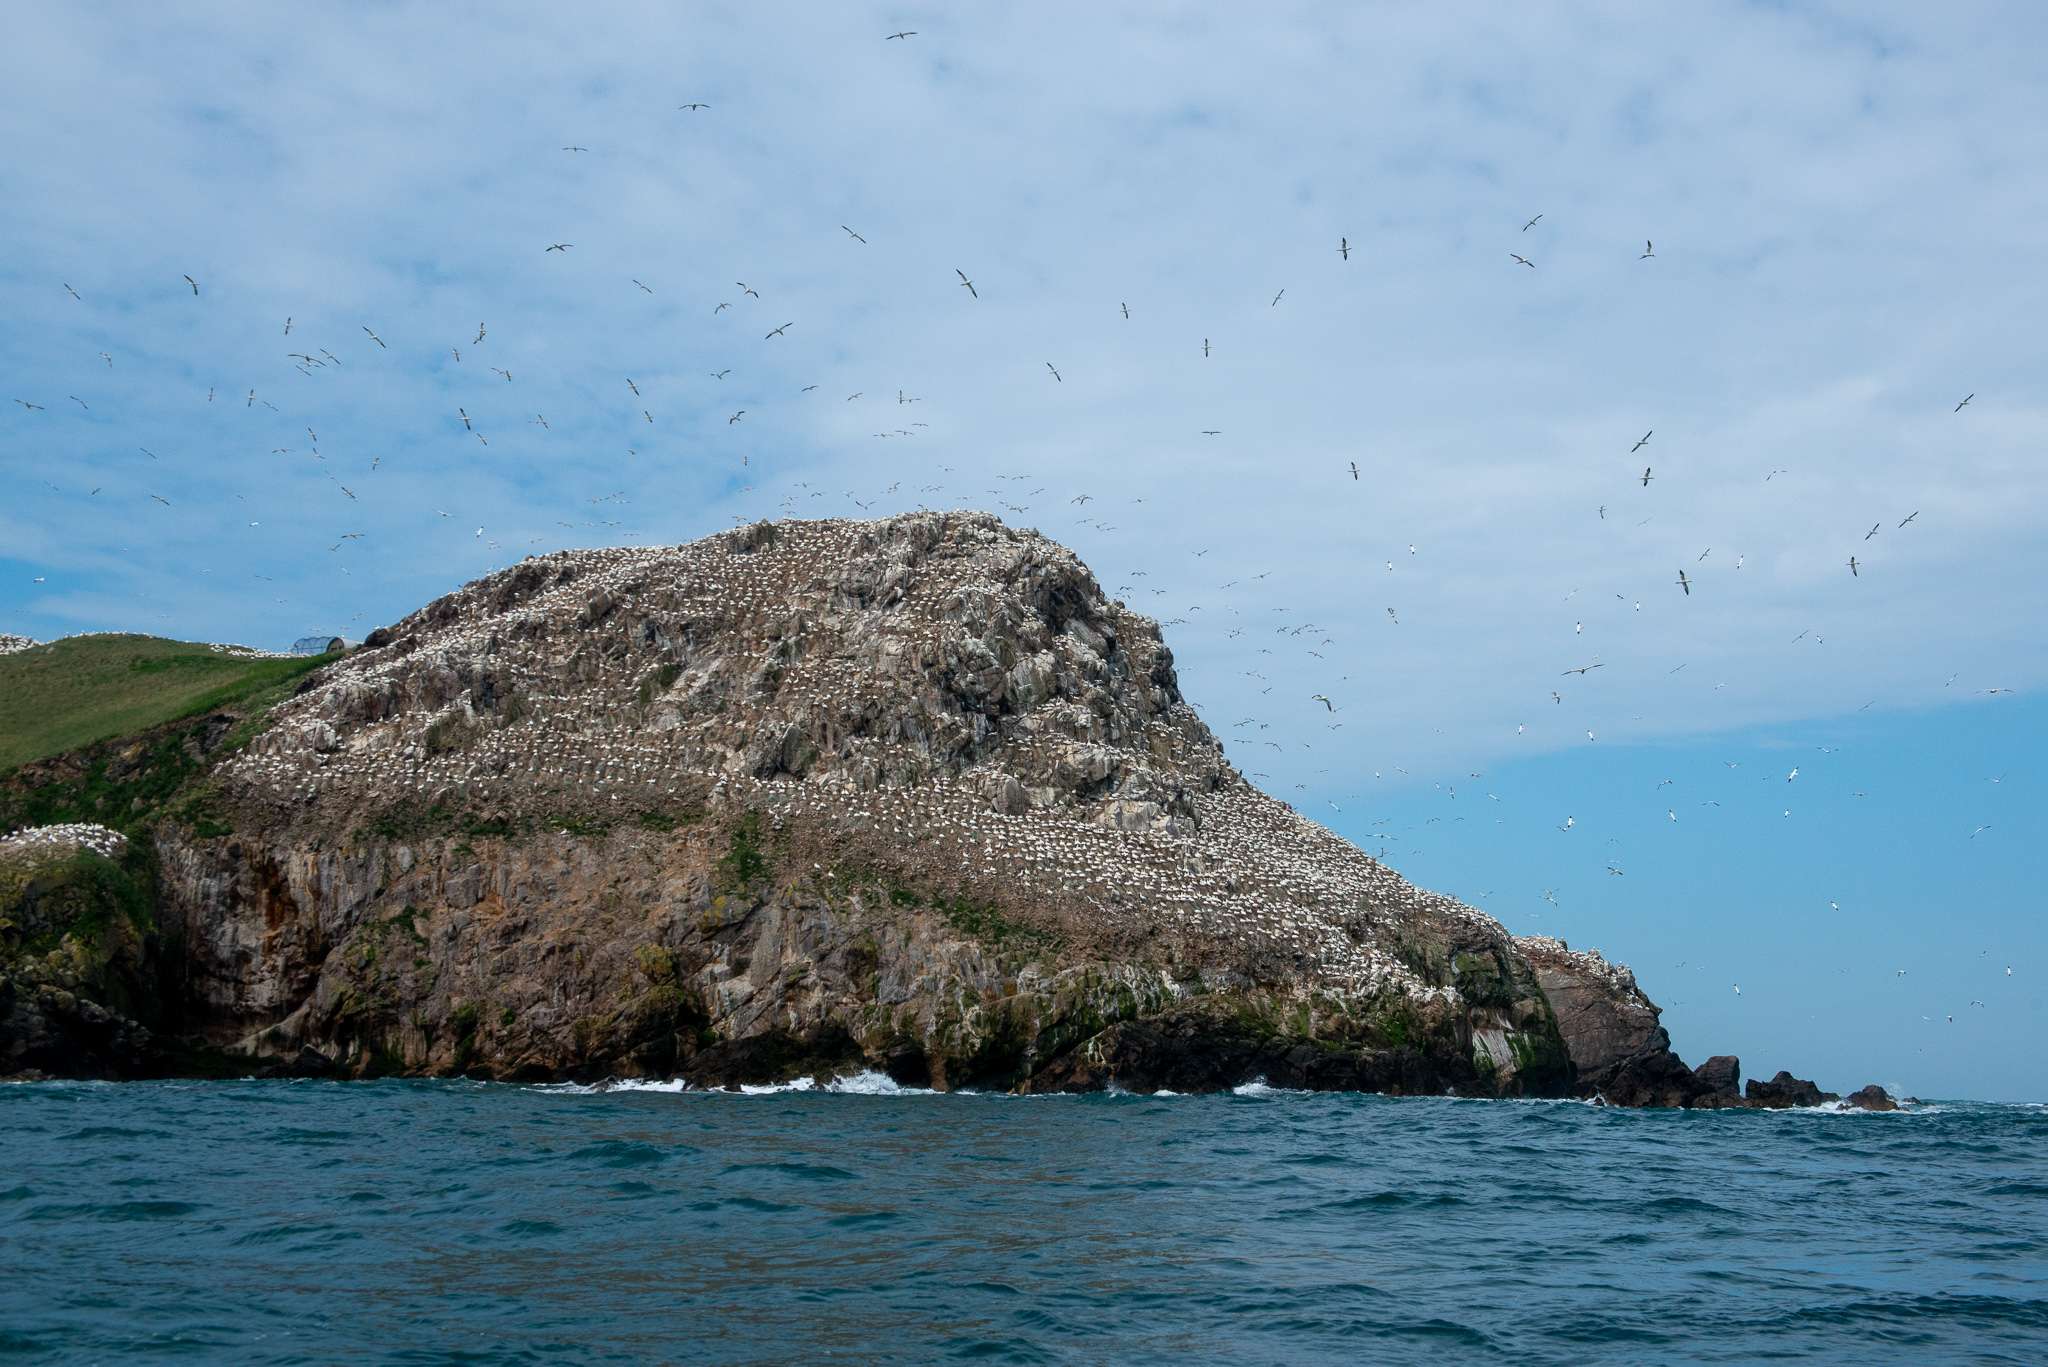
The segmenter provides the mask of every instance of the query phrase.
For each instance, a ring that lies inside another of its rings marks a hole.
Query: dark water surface
[[[1267,1093],[1187,1098],[589,1091],[444,1082],[254,1082],[0,1086],[0,1363],[410,1363],[1105,1362],[1751,1363],[1768,1357],[1850,1364],[2048,1362],[2048,1108],[1955,1103],[1906,1114],[1625,1112],[1578,1105]]]

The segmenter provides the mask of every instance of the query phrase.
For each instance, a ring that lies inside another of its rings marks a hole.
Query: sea
[[[0,1086],[0,1364],[306,1364],[1201,1363],[1599,1364],[1808,1362],[2041,1364],[2048,1361],[2048,1107],[1939,1101],[1898,1113],[1629,1111],[1576,1103],[1291,1093],[1255,1086],[1211,1096],[931,1094],[864,1076],[833,1086],[705,1092],[673,1085],[517,1086],[460,1081],[41,1083]]]

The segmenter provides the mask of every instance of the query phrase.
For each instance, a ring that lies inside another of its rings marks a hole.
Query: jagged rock
[[[1882,1086],[1871,1084],[1842,1098],[1842,1103],[1846,1106],[1869,1111],[1885,1112],[1899,1110],[1899,1104]]]
[[[1772,1109],[1817,1106],[1840,1099],[1837,1094],[1823,1092],[1811,1081],[1794,1078],[1788,1071],[1782,1070],[1768,1083],[1752,1078],[1747,1085],[1745,1100],[1751,1106]]]
[[[720,1086],[871,1068],[933,1087],[1212,1089],[1245,1083],[1493,1095],[1600,1095],[1613,1104],[1687,1105],[1713,1093],[1680,1063],[1629,970],[1552,941],[1518,940],[1477,909],[1421,889],[1246,782],[1184,699],[1157,624],[1107,597],[1071,551],[981,513],[918,513],[879,521],[759,523],[685,546],[560,552],[489,575],[370,635],[364,648],[310,674],[254,741],[214,768],[207,798],[233,835],[160,825],[152,849],[172,971],[203,1043],[277,1059],[315,1050],[350,1072],[521,1078],[673,1075]]]
[[[1599,1098],[1612,1106],[1690,1106],[1710,1091],[1671,1050],[1668,1034],[1659,1023],[1660,1010],[1641,991],[1627,967],[1607,963],[1595,953],[1572,951],[1565,942],[1545,937],[1521,937],[1516,943],[1531,965],[1556,1015],[1575,1070],[1573,1095]]]
[[[1712,1094],[1726,1098],[1739,1098],[1741,1094],[1740,1060],[1736,1055],[1712,1056],[1694,1070],[1695,1077]]]

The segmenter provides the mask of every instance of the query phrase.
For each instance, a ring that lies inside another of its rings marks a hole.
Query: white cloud
[[[6,544],[49,583],[14,590],[9,619],[39,632],[114,625],[261,642],[397,614],[528,548],[700,535],[741,516],[829,514],[1006,503],[1082,552],[1112,588],[1147,570],[1133,601],[1167,620],[1188,689],[1220,723],[1255,714],[1316,749],[1290,770],[1477,762],[1502,748],[1677,734],[1939,699],[1945,678],[2028,687],[2042,668],[2041,263],[2040,21],[2024,11],[1701,8],[1676,12],[1589,5],[1459,16],[1434,10],[1017,10],[707,9],[102,12],[50,5],[18,12],[0,107],[17,159],[0,219],[17,250],[3,277],[8,382],[43,411],[8,406]],[[287,352],[340,359],[300,374]],[[1317,645],[1272,630],[1309,619]],[[1346,707],[1333,732],[1315,691]]]

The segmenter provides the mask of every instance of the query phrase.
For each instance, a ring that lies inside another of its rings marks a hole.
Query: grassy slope
[[[300,677],[334,656],[255,661],[216,653],[206,645],[137,635],[108,635],[69,639],[0,657],[0,774],[31,761],[136,732],[182,717],[226,706],[264,706],[288,695]]]

